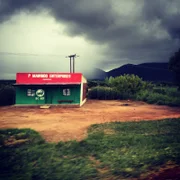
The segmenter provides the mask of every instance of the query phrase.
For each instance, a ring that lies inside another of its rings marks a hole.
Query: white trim
[[[82,78],[81,86],[80,97],[80,106],[81,106],[86,102],[87,98],[86,98],[83,100],[82,101],[83,97],[83,87],[84,83],[87,83],[87,81],[84,77],[83,75]]]
[[[83,100],[80,104],[80,108],[87,100],[87,98],[85,98],[84,101]]]
[[[82,78],[82,82],[80,83],[87,83],[87,81],[84,77],[83,75]]]
[[[81,82],[81,86],[80,95],[80,107],[82,103],[83,93],[83,82]]]

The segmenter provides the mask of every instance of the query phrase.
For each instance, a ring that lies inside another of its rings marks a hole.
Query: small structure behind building
[[[85,79],[81,73],[17,73],[16,76],[16,105],[73,105],[82,106],[86,101],[87,80]]]

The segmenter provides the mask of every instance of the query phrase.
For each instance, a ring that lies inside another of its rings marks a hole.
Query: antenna
[[[70,73],[75,73],[75,58],[80,56],[75,54],[74,55],[70,55],[65,58],[70,58]],[[73,61],[72,62],[72,60],[73,60]]]

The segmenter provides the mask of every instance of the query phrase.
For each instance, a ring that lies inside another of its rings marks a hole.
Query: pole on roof
[[[65,58],[70,58],[70,73],[75,73],[75,58],[80,56],[76,55],[75,53],[74,55],[70,55]]]
[[[75,57],[73,57],[73,73],[75,73]]]
[[[72,65],[71,57],[70,58],[70,72],[71,74],[72,70],[71,63]]]

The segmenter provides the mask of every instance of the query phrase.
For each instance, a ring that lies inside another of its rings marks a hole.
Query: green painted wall
[[[71,85],[55,86],[51,86],[47,85],[49,86],[17,86],[16,89],[16,104],[80,104],[80,85]],[[43,97],[37,97],[36,95],[32,96],[28,96],[27,93],[28,89],[31,89],[35,91],[35,92],[39,89],[43,89],[45,93]],[[70,95],[68,96],[63,95],[63,89],[70,89]],[[62,103],[57,102],[60,100],[71,100],[74,102],[60,102]]]

